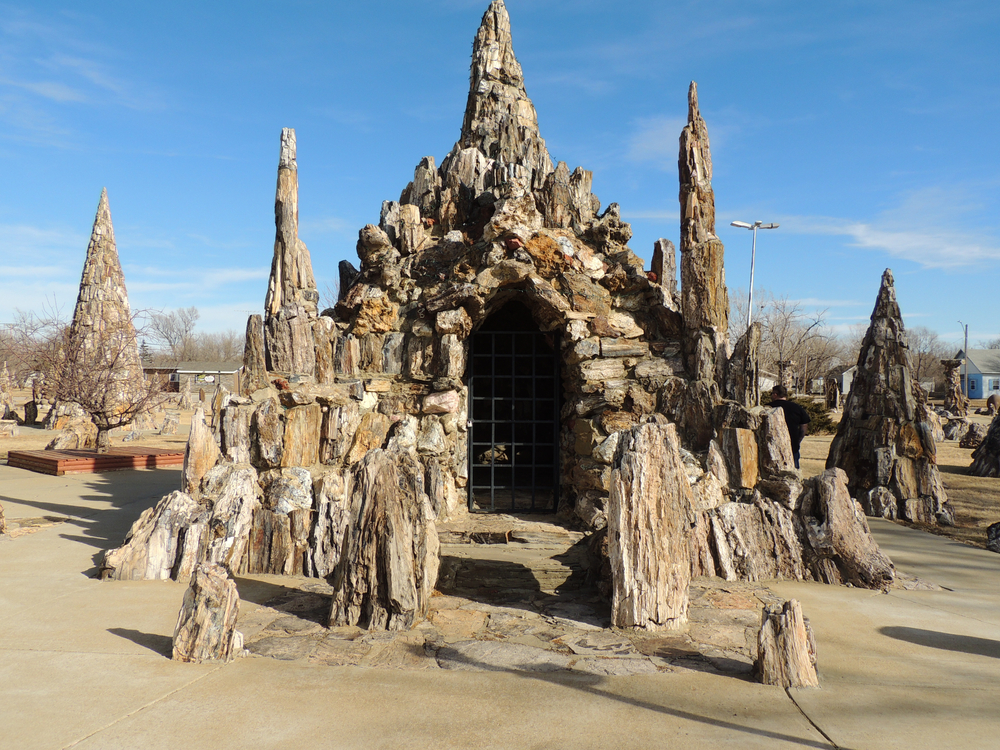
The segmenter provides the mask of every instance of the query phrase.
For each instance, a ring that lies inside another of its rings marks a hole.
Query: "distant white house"
[[[774,386],[778,384],[778,375],[762,370],[758,370],[758,386],[761,393],[768,393]]]
[[[840,387],[841,393],[844,397],[850,392],[857,369],[857,365],[853,365],[850,367],[845,369],[838,377],[838,383]]]
[[[966,352],[961,350],[956,354],[955,359],[965,359],[966,363],[963,369],[967,368],[968,376],[968,387],[967,394],[969,398],[978,399],[986,398],[995,393],[1000,393],[1000,349],[973,349]],[[963,372],[962,378],[963,388],[966,380]]]

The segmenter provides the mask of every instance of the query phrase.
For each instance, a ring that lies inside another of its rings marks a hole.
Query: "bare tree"
[[[195,334],[192,338],[191,347],[192,359],[210,361],[228,362],[242,360],[245,335],[232,330],[222,332]]]
[[[161,397],[159,385],[144,378],[137,354],[137,336],[134,319],[105,320],[91,328],[86,335],[71,335],[71,327],[58,316],[37,315],[19,312],[12,330],[19,367],[41,375],[45,395],[52,401],[76,403],[90,416],[98,430],[97,449],[99,453],[107,452],[110,446],[109,431],[130,424],[142,413],[151,410]]]
[[[994,339],[979,342],[979,347],[985,349],[1000,349],[1000,337]]]
[[[172,360],[176,362],[193,360],[194,329],[200,314],[195,306],[186,308],[179,308],[169,313],[155,312],[150,315],[148,329],[149,338],[159,347],[166,350]]]
[[[794,378],[802,386],[807,385],[810,378],[824,374],[841,355],[842,347],[826,326],[826,310],[808,315],[799,304],[785,297],[779,297],[766,290],[755,290],[753,321],[761,323],[762,335],[759,357],[760,368],[777,373],[781,363],[794,362],[793,369]],[[748,300],[746,292],[740,288],[731,297],[731,325],[734,332],[744,332],[748,324]]]
[[[334,308],[339,300],[340,286],[339,281],[328,282],[324,286],[321,295],[319,307],[323,310],[330,308]]]
[[[936,332],[923,326],[918,326],[907,331],[907,339],[909,348],[913,378],[919,383],[933,378],[935,384],[944,380],[944,369],[940,361],[953,353],[948,345],[940,340]]]

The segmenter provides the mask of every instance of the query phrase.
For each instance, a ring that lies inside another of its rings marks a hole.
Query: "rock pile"
[[[969,469],[971,475],[983,477],[1000,477],[1000,416],[993,419],[985,436],[972,454],[972,463]]]
[[[672,243],[657,241],[651,273],[627,245],[632,233],[615,203],[601,213],[589,171],[551,162],[512,47],[509,18],[502,0],[494,0],[484,17],[474,45],[469,98],[460,138],[440,166],[426,156],[398,200],[383,203],[380,223],[362,228],[357,245],[360,269],[342,268],[344,282],[336,308],[318,314],[308,251],[298,237],[295,132],[282,130],[276,202],[276,241],[265,314],[248,320],[244,388],[213,403],[212,428],[199,419],[193,424],[182,488],[140,519],[124,546],[107,554],[102,574],[112,578],[185,577],[203,560],[240,572],[300,573],[331,578],[335,588],[330,623],[404,629],[425,616],[437,564],[435,523],[466,512],[470,451],[467,365],[472,334],[493,315],[521,306],[559,354],[563,388],[559,426],[560,506],[575,512],[593,532],[614,524],[628,542],[614,550],[621,622],[660,628],[683,619],[690,575],[706,573],[753,580],[769,577],[812,578],[882,588],[892,576],[891,564],[868,554],[874,545],[837,472],[805,486],[796,477],[782,412],[757,407],[756,354],[761,329],[752,327],[730,352],[722,244],[715,234],[711,155],[694,83],[689,92],[689,121],[681,138],[681,293]],[[669,513],[643,483],[652,476],[677,491]],[[663,549],[638,554],[651,529],[663,531]],[[656,592],[628,588],[656,574]],[[671,461],[652,468],[643,447]],[[866,556],[849,547],[860,539]]]
[[[845,402],[843,414],[827,460],[827,468],[838,467],[846,472],[851,496],[857,498],[868,515],[933,523],[951,521],[944,487],[936,463],[936,450],[925,394],[912,379],[908,344],[899,307],[896,298],[892,273],[887,269],[884,274],[869,328],[863,341],[851,390]]]

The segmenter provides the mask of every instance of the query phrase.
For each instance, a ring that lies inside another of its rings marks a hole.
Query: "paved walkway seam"
[[[815,730],[821,734],[830,744],[835,750],[840,750],[840,747],[834,741],[802,708],[795,699],[791,692],[790,688],[786,687],[785,692],[792,703]]]
[[[220,664],[220,665],[201,676],[172,690],[165,694],[97,729],[78,739],[64,746],[61,750],[68,750],[126,720],[152,707],[175,694],[187,689],[226,666],[226,664]]]

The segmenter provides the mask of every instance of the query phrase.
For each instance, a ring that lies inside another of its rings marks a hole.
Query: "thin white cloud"
[[[681,132],[686,124],[686,120],[676,117],[657,116],[637,119],[634,132],[629,140],[626,158],[634,163],[652,164],[663,170],[676,169],[678,153],[678,140]]]
[[[871,304],[854,300],[831,300],[816,298],[801,298],[803,299],[789,300],[790,303],[804,306],[824,308],[839,307],[852,307],[867,304]]]
[[[0,78],[0,85],[4,85],[16,87],[53,101],[60,102],[84,102],[88,99],[83,93],[61,82],[47,81],[21,81],[8,78]]]
[[[980,207],[970,200],[964,190],[948,190],[941,188],[929,188],[906,195],[898,207],[885,211],[872,220],[864,221],[829,217],[789,216],[781,219],[783,229],[790,233],[834,235],[849,237],[853,247],[883,251],[891,256],[914,262],[926,268],[952,269],[1000,260],[1000,236],[983,231],[969,231],[962,217],[978,212]]]
[[[327,217],[315,219],[307,220],[302,220],[299,225],[300,235],[307,233],[313,234],[336,233],[351,231],[354,227],[349,221],[338,217]]]

